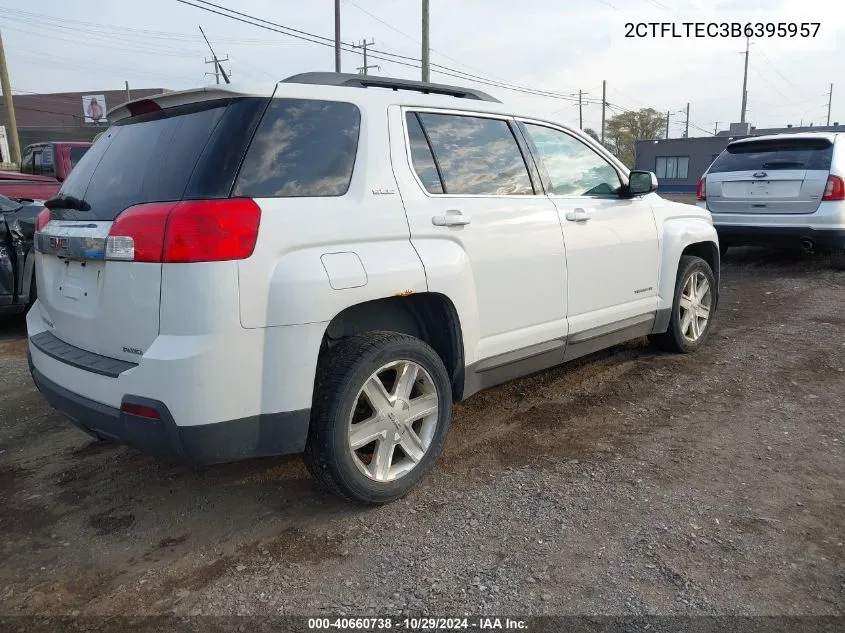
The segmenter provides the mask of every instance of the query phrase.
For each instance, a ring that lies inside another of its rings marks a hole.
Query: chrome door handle
[[[432,217],[432,223],[436,226],[461,226],[470,224],[471,220],[469,216],[464,215],[460,210],[447,210],[445,215]]]
[[[590,218],[589,214],[582,208],[577,208],[573,210],[568,212],[567,212],[565,216],[566,220],[576,222],[587,222]]]

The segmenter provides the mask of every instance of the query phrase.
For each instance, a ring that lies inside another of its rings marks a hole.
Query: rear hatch
[[[789,138],[740,140],[730,144],[716,159],[707,172],[706,191],[708,209],[714,213],[781,214],[807,214],[815,212],[822,199],[830,170],[834,143],[827,138],[794,137]]]
[[[36,235],[38,296],[42,314],[53,335],[76,347],[116,359],[137,361],[159,334],[162,264],[147,256],[147,261],[116,261],[107,254],[107,238],[116,219],[126,210],[141,204],[227,198],[254,128],[267,104],[267,99],[247,98],[224,92],[197,91],[186,93],[173,93],[118,108],[123,118],[115,122],[79,161],[54,200],[50,201],[51,219]]]

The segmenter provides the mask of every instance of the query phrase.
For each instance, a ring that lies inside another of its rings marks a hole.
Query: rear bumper
[[[133,415],[94,401],[69,391],[49,379],[32,364],[32,356],[28,355],[31,374],[36,385],[47,401],[80,429],[97,438],[129,445],[144,452],[179,461],[202,463],[221,463],[257,457],[301,452],[305,447],[310,417],[310,409],[257,416],[202,425],[177,427],[170,412],[164,404],[155,400],[133,396],[124,396],[123,402],[150,407],[158,411],[159,420]]]
[[[755,245],[796,245],[805,240],[810,240],[816,248],[831,250],[840,250],[845,249],[845,228],[837,229],[825,229],[802,226],[777,227],[723,224],[714,224],[721,244],[730,246]]]

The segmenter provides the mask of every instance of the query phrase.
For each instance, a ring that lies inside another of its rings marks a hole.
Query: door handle
[[[565,216],[566,220],[576,222],[587,222],[590,218],[589,214],[582,208],[577,208],[573,210],[568,212],[567,212]]]
[[[470,224],[471,220],[469,216],[464,215],[460,210],[447,210],[445,215],[432,217],[432,223],[436,226],[461,226]]]

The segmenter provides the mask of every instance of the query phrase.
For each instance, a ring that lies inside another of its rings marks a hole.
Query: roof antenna
[[[212,47],[203,30],[201,26],[198,27],[209,48],[212,54],[213,60],[214,65],[215,63],[215,73],[214,73],[217,78],[217,82],[219,85],[219,78],[221,74],[226,84],[230,84],[230,81]]]

